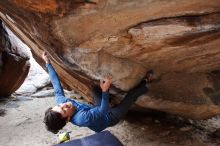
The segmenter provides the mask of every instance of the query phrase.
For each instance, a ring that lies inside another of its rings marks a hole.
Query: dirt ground
[[[162,113],[150,112],[152,113],[147,113],[129,112],[125,120],[124,120],[117,125],[113,127],[107,129],[113,134],[126,146],[216,146],[220,145],[220,139],[210,136],[210,130],[197,125],[197,126],[180,120],[172,116]],[[1,99],[0,104],[0,146],[47,146],[57,144],[58,141],[57,136],[47,131],[44,126],[43,120],[44,112],[49,106],[53,106],[54,102],[52,97],[42,98],[18,97],[16,98]],[[68,124],[63,131],[71,131],[70,135],[72,139],[76,139],[93,134],[95,133],[87,128],[80,128],[71,124]],[[220,123],[220,119],[215,119],[215,123],[218,127]]]

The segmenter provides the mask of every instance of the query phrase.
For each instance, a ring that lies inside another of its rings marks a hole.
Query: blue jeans
[[[148,88],[146,86],[146,81],[142,81],[141,83],[132,89],[128,91],[127,95],[124,98],[116,107],[112,108],[110,108],[109,112],[109,116],[111,119],[110,125],[108,126],[112,126],[118,123],[126,114],[132,105],[136,101],[138,97],[142,95],[148,91]],[[101,93],[102,93],[100,88],[99,87],[95,87],[93,90],[93,93],[94,105],[100,105],[101,103]]]

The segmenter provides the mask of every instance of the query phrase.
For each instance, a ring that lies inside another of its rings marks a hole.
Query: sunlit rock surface
[[[31,55],[30,49],[26,46],[28,51],[30,55],[30,67],[29,72],[24,82],[20,87],[17,91],[16,89],[15,95],[30,96],[31,96],[36,92],[41,89],[50,84],[49,76],[43,68],[35,61]]]
[[[195,0],[153,0],[155,1],[147,0],[91,0],[87,1],[79,0],[75,1],[69,0],[64,1],[48,0],[43,1],[27,0],[6,0],[0,2],[0,14],[1,18],[11,30],[15,32],[31,49],[36,60],[43,66],[43,62],[40,57],[43,50],[47,50],[51,58],[52,62],[65,86],[79,92],[85,96],[91,101],[91,88],[100,82],[97,81],[108,73],[112,74],[113,78],[113,84],[111,91],[115,99],[122,99],[121,93],[125,92],[132,88],[140,82],[149,69],[153,69],[156,75],[156,79],[150,86],[150,91],[136,102],[138,107],[154,109],[184,116],[197,119],[205,118],[220,114],[220,24],[220,0],[207,1]]]

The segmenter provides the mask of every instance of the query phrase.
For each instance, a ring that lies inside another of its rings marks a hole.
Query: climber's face
[[[67,103],[62,103],[52,108],[52,110],[61,114],[63,118],[71,117],[73,113],[74,109],[72,103],[70,102],[65,102]]]

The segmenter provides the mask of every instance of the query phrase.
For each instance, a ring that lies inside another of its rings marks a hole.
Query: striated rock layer
[[[220,22],[220,0],[207,1],[195,0],[153,0],[91,0],[87,1],[79,0],[74,1],[68,0],[63,1],[49,0],[40,1],[30,0],[6,0],[0,2],[0,17],[12,31],[18,35],[31,49],[36,60],[42,65],[43,62],[40,57],[43,50],[47,50],[58,73],[63,83],[70,88],[79,92],[87,97],[91,101],[91,94],[90,90],[94,85],[98,84],[98,80],[108,73],[112,74],[114,79],[111,91],[115,99],[122,99],[122,94],[132,88],[140,82],[149,69],[154,69],[157,77],[155,81],[151,84],[150,91],[145,95],[139,98],[137,102],[138,107],[146,109],[150,108],[197,119],[207,118],[216,115],[220,114]]]

